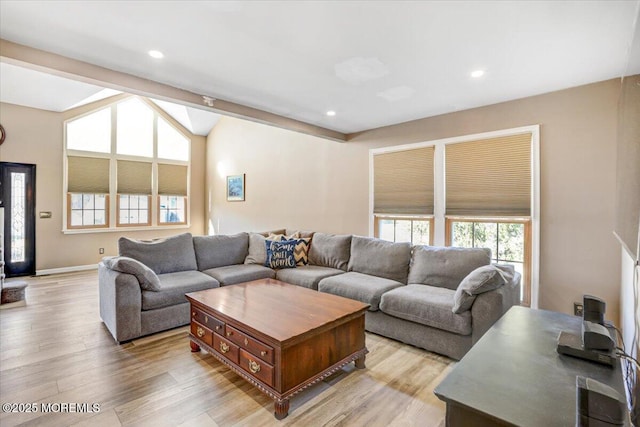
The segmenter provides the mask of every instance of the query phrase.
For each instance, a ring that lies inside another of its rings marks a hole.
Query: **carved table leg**
[[[285,399],[281,401],[275,401],[274,405],[275,409],[275,413],[274,414],[276,419],[280,420],[283,419],[288,416],[289,404],[289,399]]]
[[[200,346],[196,343],[194,341],[190,341],[191,352],[199,352],[200,350]]]
[[[365,367],[365,360],[366,354],[355,360],[355,367],[359,369],[364,369]]]

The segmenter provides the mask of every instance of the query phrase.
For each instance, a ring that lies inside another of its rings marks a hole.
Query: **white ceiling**
[[[326,1],[304,2],[280,1],[84,1],[4,1],[0,2],[0,38],[217,98],[243,104],[345,133],[350,133],[619,77],[625,73],[640,73],[640,60],[628,62],[629,50],[640,8],[640,0],[618,1]],[[97,89],[83,83],[62,88],[56,93],[52,86],[69,84],[64,80],[45,80],[38,84],[25,85],[2,64],[0,100],[45,98],[50,110],[63,107]],[[166,56],[162,61],[148,57],[147,50],[160,49]],[[485,70],[485,76],[472,80],[470,72],[477,69]],[[178,112],[191,120],[205,111]],[[336,117],[326,117],[326,110],[336,110]]]

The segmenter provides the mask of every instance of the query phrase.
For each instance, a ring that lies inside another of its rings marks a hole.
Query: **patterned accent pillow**
[[[294,255],[296,244],[296,240],[276,241],[267,239],[265,242],[267,255],[265,266],[275,269],[290,268],[296,268],[296,261]]]
[[[294,255],[296,262],[296,266],[301,266],[308,265],[308,253],[310,245],[311,238],[300,238],[291,241],[295,241],[295,246]]]

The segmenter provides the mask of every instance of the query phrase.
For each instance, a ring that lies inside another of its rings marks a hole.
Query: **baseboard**
[[[0,305],[0,310],[26,306],[26,300],[20,300],[22,301],[18,301],[10,303],[5,303]]]
[[[42,276],[46,275],[66,273],[77,272],[82,271],[93,270],[98,268],[98,263],[94,264],[77,266],[65,267],[49,269],[39,270],[36,271],[36,276]]]

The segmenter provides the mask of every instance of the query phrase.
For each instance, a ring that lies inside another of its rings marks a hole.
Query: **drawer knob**
[[[220,330],[221,327],[219,325],[215,327],[216,330]]]
[[[264,351],[264,350],[260,353],[262,357],[263,355],[263,357],[267,355],[267,351]]]
[[[200,338],[202,338],[205,334],[205,330],[201,327],[198,326],[196,332],[197,336]]]
[[[229,351],[229,347],[226,343],[222,342],[220,342],[220,349],[222,353],[227,353]]]
[[[227,332],[226,335],[228,337],[230,337],[232,334],[232,332]]]
[[[260,364],[254,361],[249,359],[249,368],[252,373],[255,374],[259,372],[261,368]]]
[[[192,312],[192,316],[195,317],[196,316],[196,312],[194,312],[196,311]]]
[[[244,345],[247,346],[248,344],[248,340],[246,337],[244,340]]]
[[[208,316],[205,316],[205,323],[208,323]]]

